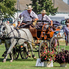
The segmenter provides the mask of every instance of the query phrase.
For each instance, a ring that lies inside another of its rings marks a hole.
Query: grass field
[[[7,60],[4,64],[2,61],[3,59],[2,54],[4,53],[5,49],[4,44],[3,44],[1,45],[0,46],[0,69],[69,69],[69,65],[68,63],[66,68],[64,67],[60,67],[60,64],[59,64],[55,62],[54,61],[54,66],[50,68],[44,67],[35,67],[36,61],[38,59],[34,60],[33,58],[24,59],[20,59],[22,58],[20,56],[16,61],[15,59],[12,63],[8,61],[10,60],[9,55]],[[64,43],[64,41],[60,41],[60,48],[63,49],[64,47],[64,45],[65,47],[65,49],[69,50],[69,46],[66,46],[65,45],[65,41]],[[35,52],[36,57],[38,58],[38,54],[39,53]]]

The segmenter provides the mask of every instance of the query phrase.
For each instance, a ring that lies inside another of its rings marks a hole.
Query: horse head
[[[5,22],[4,23],[0,23],[0,36],[2,39],[5,35],[6,37],[7,32],[9,32],[10,28],[8,24]]]

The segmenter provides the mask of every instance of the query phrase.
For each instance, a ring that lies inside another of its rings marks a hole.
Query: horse
[[[9,41],[10,43],[9,48],[4,59],[3,58],[3,62],[6,62],[7,57],[10,52],[12,55],[12,52],[11,52],[14,46],[19,46],[24,44],[25,48],[26,47],[28,55],[29,55],[27,47],[27,44],[25,43],[26,41],[29,45],[31,49],[32,53],[32,57],[35,58],[36,58],[33,52],[32,41],[34,42],[34,40],[30,31],[28,30],[30,29],[24,28],[20,29],[16,29],[12,26],[8,26],[10,25],[8,24],[5,22],[6,23],[1,23],[0,26],[0,37],[3,38],[3,37],[10,38]],[[10,61],[11,63],[13,60],[13,55]],[[19,39],[15,39],[18,38],[21,38]],[[8,41],[7,38],[6,41]],[[22,38],[23,38],[23,39],[22,40]],[[7,45],[7,42],[6,43]],[[15,37],[16,37],[16,38],[15,38]]]

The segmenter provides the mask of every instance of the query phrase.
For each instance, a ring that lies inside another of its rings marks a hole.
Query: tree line
[[[32,3],[28,5],[32,5],[33,9],[34,12],[38,14],[42,11],[40,10],[44,10],[42,9],[46,10],[48,16],[50,14],[54,15],[57,11],[58,7],[56,8],[54,8],[52,1],[53,0],[30,0],[32,1]],[[6,18],[13,16],[14,18],[14,14],[17,10],[18,11],[15,7],[15,5],[17,1],[18,0],[0,0],[0,9],[1,13],[5,16],[3,17]]]

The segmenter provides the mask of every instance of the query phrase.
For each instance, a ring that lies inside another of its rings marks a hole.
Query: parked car
[[[56,21],[61,22],[62,19],[65,19],[65,17],[61,16],[62,17],[58,16],[49,16],[52,20]]]
[[[65,24],[69,22],[69,18],[66,19],[62,20],[61,19],[61,24],[63,27],[64,30],[64,27],[67,25]]]
[[[63,30],[66,25],[66,19],[62,20],[61,21],[62,28]]]

